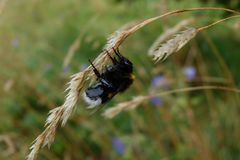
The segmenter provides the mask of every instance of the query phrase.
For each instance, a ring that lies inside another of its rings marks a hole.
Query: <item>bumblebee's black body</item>
[[[117,56],[117,58],[114,57],[114,58],[109,55],[107,51],[107,53],[110,58],[111,59],[113,64],[106,67],[106,69],[101,75],[98,71],[91,62],[90,62],[93,67],[95,73],[97,77],[97,81],[96,83],[85,90],[85,99],[87,98],[88,103],[89,103],[93,102],[92,107],[89,108],[91,108],[95,107],[97,105],[105,103],[118,93],[124,91],[132,84],[133,80],[133,76],[132,74],[133,70],[133,66],[131,62],[126,58],[120,54],[121,53],[117,50],[113,50]],[[97,101],[99,102],[94,104]]]

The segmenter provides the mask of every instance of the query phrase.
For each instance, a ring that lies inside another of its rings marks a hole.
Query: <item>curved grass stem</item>
[[[198,32],[202,31],[211,27],[217,24],[230,19],[235,18],[239,18],[240,16],[240,15],[233,15],[235,16],[226,17],[228,18],[221,19],[206,26],[201,27],[197,29]]]

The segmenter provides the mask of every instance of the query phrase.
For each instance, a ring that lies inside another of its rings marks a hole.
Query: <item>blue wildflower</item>
[[[161,75],[158,75],[154,77],[151,82],[152,87],[157,87],[162,85],[165,80],[165,76]]]
[[[113,137],[112,140],[112,145],[114,149],[115,149],[118,154],[122,155],[125,151],[125,145],[119,138],[115,137]]]
[[[161,106],[162,104],[162,99],[160,97],[154,96],[155,97],[151,97],[150,101],[153,105],[157,106]]]
[[[185,75],[186,79],[190,80],[191,81],[195,78],[197,73],[196,68],[192,66],[187,66],[189,67],[184,68],[183,73]]]
[[[156,88],[160,87],[166,89],[168,89],[170,86],[171,82],[169,78],[164,75],[158,75],[154,77],[153,78],[151,82],[151,86],[153,89]]]

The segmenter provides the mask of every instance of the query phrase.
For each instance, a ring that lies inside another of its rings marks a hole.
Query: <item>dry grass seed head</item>
[[[136,26],[137,22],[131,22],[129,23],[128,23],[123,26],[119,29],[113,33],[107,38],[107,42],[105,46],[104,45],[104,49],[110,50],[111,49],[115,47],[115,46],[118,42],[128,30],[135,26]]]
[[[171,39],[162,44],[157,45],[155,46],[160,46],[159,48],[155,48],[151,55],[153,55],[153,60],[157,62],[159,61],[163,61],[169,56],[174,53],[178,51],[186,44],[192,39],[195,37],[198,32],[197,29],[193,28],[187,28],[187,29],[178,34],[177,34]]]
[[[56,132],[56,130],[58,127],[60,123],[64,108],[62,107],[58,107],[54,109],[50,115],[51,119],[52,120],[47,120],[46,124],[47,123],[49,123],[48,121],[50,121],[50,123],[41,134],[37,137],[30,148],[31,151],[27,157],[28,160],[35,160],[40,149],[47,145],[48,145],[49,148],[50,146],[54,140]]]
[[[188,26],[194,21],[191,17],[190,19],[186,19],[181,21],[173,27],[170,28],[165,31],[161,34],[159,36],[153,43],[149,49],[148,51],[148,55],[153,56],[156,50],[158,50],[161,46],[164,41],[168,41],[166,40],[171,38],[170,37],[178,33],[179,31]]]
[[[114,117],[121,112],[127,110],[132,110],[136,108],[138,106],[145,100],[148,98],[145,96],[136,96],[138,97],[134,97],[132,100],[124,102],[118,104],[114,107],[107,109],[103,114],[104,117],[108,118],[112,118]]]

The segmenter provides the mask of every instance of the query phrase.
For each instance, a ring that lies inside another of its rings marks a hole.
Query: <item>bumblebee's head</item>
[[[133,66],[132,62],[127,59],[128,58],[122,57],[121,58],[119,62],[120,68],[127,73],[132,73],[133,71]]]
[[[123,71],[125,72],[123,73],[132,73],[133,71],[133,66],[132,62],[128,60],[128,59],[121,55],[118,49],[116,51],[113,47],[114,52],[117,56],[118,58],[118,63],[117,61],[118,65],[118,67]]]

